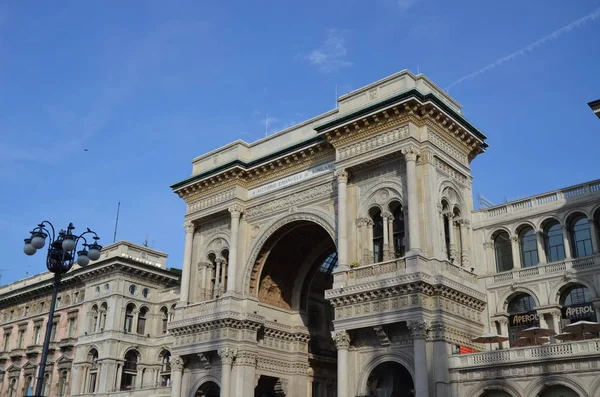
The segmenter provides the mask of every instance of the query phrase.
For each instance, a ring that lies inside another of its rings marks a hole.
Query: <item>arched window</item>
[[[169,321],[173,321],[175,312],[176,306],[177,305],[173,304],[170,309],[169,314]]]
[[[105,329],[106,325],[106,321],[108,308],[107,303],[103,303],[101,304],[100,313],[100,331],[102,331]]]
[[[534,298],[527,294],[523,293],[515,296],[511,299],[508,305],[507,311],[509,315],[509,337],[512,344],[516,337],[516,332],[535,326],[539,326],[539,318],[537,312],[535,311],[536,305]]]
[[[519,232],[520,251],[522,262],[522,267],[529,267],[537,265],[539,262],[539,258],[537,248],[537,241],[535,233],[532,227],[525,227]]]
[[[135,307],[135,305],[131,303],[126,306],[125,320],[124,325],[124,331],[131,334],[132,330]]]
[[[162,328],[162,334],[166,334],[167,333],[168,317],[168,310],[165,306],[160,309],[161,313]]]
[[[138,352],[134,350],[130,350],[125,354],[121,382],[121,390],[130,390],[134,387],[137,374],[137,365],[139,356]]]
[[[48,396],[50,392],[50,375],[51,374],[47,373],[44,375],[43,392],[45,396]]]
[[[98,353],[96,349],[91,349],[88,354],[87,361],[91,364],[89,374],[88,389],[87,393],[93,393],[96,391],[96,387],[98,372]]]
[[[498,272],[502,272],[511,270],[514,266],[513,262],[511,242],[508,233],[504,231],[502,231],[495,236],[494,241],[494,247],[496,259],[497,269]]]
[[[592,245],[590,225],[587,218],[583,217],[579,217],[573,220],[571,229],[572,245],[574,248],[574,257],[578,258],[593,255],[593,250]]]
[[[396,257],[403,257],[406,251],[405,244],[405,228],[403,208],[399,202],[393,202],[390,206],[391,211],[393,216],[393,236],[394,252]]]
[[[561,294],[559,303],[562,307],[562,316],[563,322],[570,323],[583,320],[595,322],[596,320],[595,310],[593,304],[592,305],[593,296],[588,288],[582,285],[576,284],[566,288]]]
[[[545,226],[544,230],[545,242],[545,247],[546,251],[547,259],[549,263],[561,261],[565,259],[565,251],[562,227],[558,222],[551,222]]]
[[[16,378],[12,378],[9,383],[8,397],[16,397],[17,387],[17,380]]]
[[[170,363],[171,355],[169,351],[165,350],[160,355],[161,364],[160,379],[160,386],[166,387],[170,386],[171,378],[171,367]]]
[[[91,311],[91,321],[89,331],[91,333],[95,333],[97,329],[98,325],[99,314],[98,311],[98,307],[97,305],[93,305]]]
[[[221,289],[224,291],[228,290],[227,289],[227,272],[229,257],[229,250],[226,249],[221,252],[221,256],[224,260],[224,261],[221,267]]]
[[[59,382],[58,387],[58,396],[65,396],[67,395],[68,385],[68,372],[63,370],[60,374]]]
[[[373,208],[368,212],[373,222],[373,249],[374,261],[375,263],[383,261],[383,227],[384,227],[382,214],[380,208]]]
[[[137,330],[137,334],[142,335],[146,334],[145,333],[146,320],[147,316],[148,310],[146,307],[142,307],[139,312],[138,317]]]
[[[443,230],[444,234],[444,239],[445,249],[446,255],[448,260],[451,260],[452,253],[451,252],[451,248],[450,229],[451,221],[449,218],[448,213],[449,205],[447,201],[443,200],[442,203]]]
[[[210,295],[208,295],[212,298],[215,298],[217,293],[216,288],[217,287],[218,275],[216,275],[216,256],[214,253],[210,253],[207,257],[208,260],[211,264],[212,271],[211,272],[210,291]]]
[[[451,225],[455,243],[455,254],[454,263],[462,265],[463,240],[467,237],[462,235],[459,222],[462,218],[462,215],[458,207],[453,208],[453,216]]]
[[[31,376],[27,376],[25,380],[25,384],[24,388],[25,392],[25,396],[32,396],[33,394],[33,377]]]

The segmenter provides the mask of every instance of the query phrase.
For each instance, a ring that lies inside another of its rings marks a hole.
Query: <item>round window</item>
[[[131,286],[130,284],[129,290],[130,294],[135,295],[136,291],[137,291],[137,287],[136,286],[132,284]]]
[[[142,295],[145,299],[146,298],[148,297],[150,292],[148,288],[144,288],[142,291]]]

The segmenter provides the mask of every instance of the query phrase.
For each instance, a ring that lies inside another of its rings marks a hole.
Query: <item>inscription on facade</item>
[[[252,198],[269,193],[282,188],[290,186],[299,182],[307,180],[326,173],[333,170],[334,164],[333,162],[329,162],[286,177],[269,183],[265,185],[252,189],[248,191],[248,197]]]

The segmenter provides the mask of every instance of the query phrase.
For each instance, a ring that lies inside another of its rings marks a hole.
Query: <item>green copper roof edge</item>
[[[315,136],[306,140],[290,145],[279,150],[249,162],[245,162],[239,159],[236,159],[197,175],[194,175],[171,185],[170,188],[175,190],[185,185],[200,179],[204,178],[228,168],[236,165],[247,168],[250,168],[256,165],[274,158],[296,150],[302,147],[319,142],[324,141],[324,138],[320,136]]]
[[[438,96],[432,93],[424,94],[414,87],[393,96],[358,109],[350,113],[314,127],[314,128],[319,134],[324,130],[335,126],[349,120],[382,108],[394,102],[413,96],[415,96],[422,101],[425,100],[430,100],[434,102],[443,109],[451,114],[465,124],[469,131],[483,141],[487,140],[487,137],[462,116],[449,106],[442,101]],[[482,145],[484,148],[488,146],[485,142]]]

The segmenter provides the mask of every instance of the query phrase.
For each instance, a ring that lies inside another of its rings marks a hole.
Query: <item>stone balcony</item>
[[[524,280],[539,279],[545,277],[561,276],[572,271],[597,271],[600,267],[600,255],[591,256],[566,260],[524,268],[516,269],[488,276],[481,276],[487,278],[489,283],[490,281],[495,284],[510,284],[515,281]]]
[[[535,368],[542,372],[561,370],[561,366],[567,366],[569,362],[578,361],[573,366],[582,368],[588,365],[592,368],[598,365],[598,358],[600,358],[600,339],[593,339],[583,341],[549,344],[538,346],[489,351],[451,356],[449,360],[449,368],[453,371],[465,372],[478,371],[484,376],[489,376],[489,371],[496,371],[495,376],[504,376],[517,373],[516,367],[525,367],[533,373]]]
[[[37,345],[32,345],[27,347],[26,353],[29,357],[30,356],[41,354],[42,350],[42,345],[36,344]]]
[[[533,213],[539,213],[550,210],[555,210],[562,207],[567,204],[584,202],[587,200],[597,200],[600,195],[600,180],[595,180],[590,182],[530,197],[491,207],[478,210],[474,212],[474,226],[479,227],[498,222],[520,217],[529,216]]]

